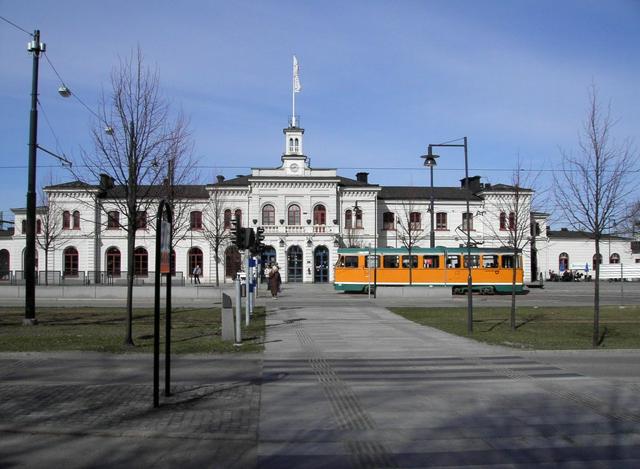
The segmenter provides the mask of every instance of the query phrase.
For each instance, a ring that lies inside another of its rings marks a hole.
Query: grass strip
[[[593,307],[567,307],[518,307],[516,315],[516,331],[510,329],[510,307],[478,307],[473,309],[473,334],[467,335],[467,308],[388,308],[393,312],[419,324],[436,328],[449,333],[474,339],[486,343],[528,349],[592,349],[593,319]],[[611,349],[634,349],[640,347],[640,306],[601,306],[600,331],[601,335],[599,347]]]
[[[153,352],[153,308],[135,309],[133,315],[133,347],[124,345],[126,311],[122,308],[39,308],[36,315],[38,322],[37,326],[22,326],[24,312],[23,308],[13,307],[0,308],[0,352],[55,351],[93,351],[117,353],[146,352]],[[175,308],[172,313],[172,335],[171,339],[172,353],[181,354],[190,353],[251,352],[262,352],[265,333],[265,312],[263,307],[256,307],[250,326],[242,325],[243,346],[239,347],[221,340],[221,308]],[[161,350],[164,351],[164,311],[161,311]]]

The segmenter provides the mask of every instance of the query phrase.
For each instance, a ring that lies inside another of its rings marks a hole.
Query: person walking
[[[196,265],[192,272],[193,276],[193,280],[194,284],[199,284],[201,283],[199,278],[202,272],[200,266],[198,265]]]
[[[272,267],[271,263],[269,263],[264,270],[264,274],[267,281],[266,283],[267,287],[267,290],[270,291],[270,285],[271,277],[270,279],[272,268]]]
[[[281,282],[281,277],[277,266],[274,266],[271,271],[269,279],[269,285],[272,296],[272,298],[278,298],[278,293],[280,288]]]

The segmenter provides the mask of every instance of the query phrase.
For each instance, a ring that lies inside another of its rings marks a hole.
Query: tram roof
[[[408,254],[408,249],[404,248],[392,248],[385,247],[376,249],[362,248],[338,248],[338,254]],[[439,246],[432,248],[413,247],[412,254],[441,254],[445,253],[458,254],[466,254],[469,250],[465,247],[450,247]],[[471,247],[471,254],[488,254],[492,253],[509,254],[513,253],[513,249],[508,247]]]

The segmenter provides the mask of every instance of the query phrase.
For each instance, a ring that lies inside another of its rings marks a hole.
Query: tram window
[[[358,266],[358,256],[344,256],[344,267],[347,268],[357,268]]]
[[[366,259],[366,268],[374,268],[379,267],[379,257],[381,256],[373,255],[368,255]]]
[[[423,256],[423,268],[427,269],[428,268],[439,268],[439,256],[430,256],[427,255]]]
[[[418,256],[414,255],[410,255],[412,256],[402,256],[402,267],[405,268],[417,268],[418,264]]]
[[[497,268],[499,264],[498,261],[498,256],[496,255],[483,255],[482,258],[483,264],[483,268]]]
[[[502,267],[505,268],[513,268],[513,266],[514,260],[513,262],[514,256],[512,255],[503,255],[502,258]],[[517,258],[517,267],[521,267],[521,258],[519,255]]]
[[[399,256],[395,255],[387,255],[383,256],[383,267],[386,268],[398,268],[399,266]]]
[[[456,255],[448,255],[447,258],[446,264],[447,268],[459,268],[460,266],[460,256]]]
[[[471,267],[474,268],[478,268],[480,265],[480,256],[478,255],[472,255],[470,256],[471,262]],[[468,262],[467,260],[468,256],[464,256],[464,264],[465,268],[468,268]]]

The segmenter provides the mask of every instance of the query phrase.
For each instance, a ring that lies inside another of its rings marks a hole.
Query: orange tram
[[[432,286],[452,288],[452,294],[465,294],[468,288],[467,248],[456,248],[437,247],[433,248],[413,248],[410,255],[406,248],[380,248],[375,251],[361,248],[343,248],[338,250],[338,259],[335,265],[334,288],[339,291],[356,292],[365,292],[378,286]],[[514,261],[516,265],[516,293],[524,293],[524,278],[521,255],[514,256],[512,248],[471,248],[472,290],[482,294],[511,293]]]

